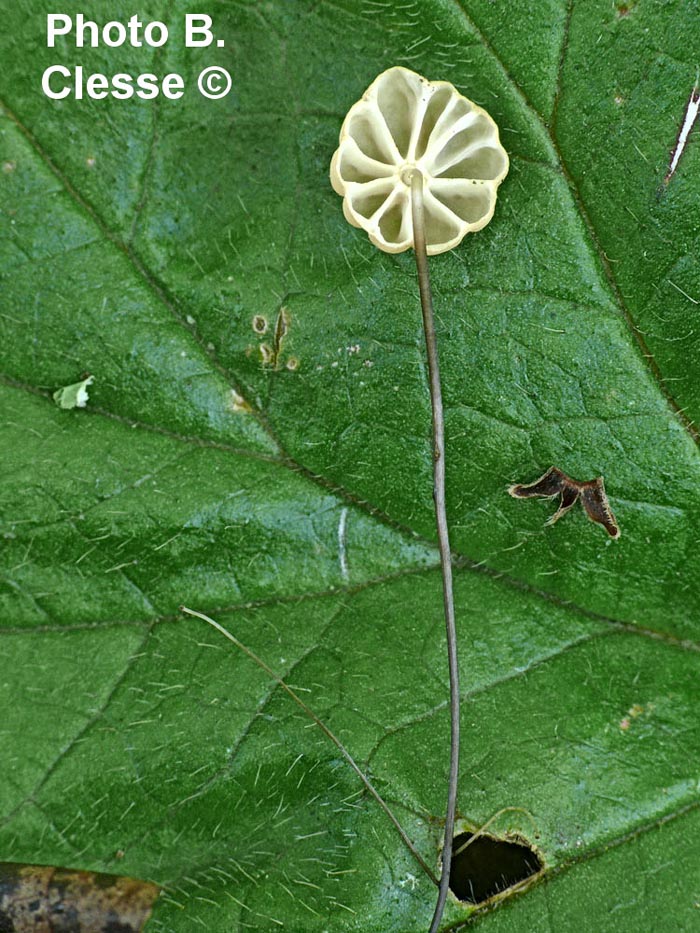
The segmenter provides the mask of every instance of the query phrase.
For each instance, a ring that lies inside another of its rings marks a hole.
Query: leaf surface
[[[498,910],[470,919],[472,907],[451,902],[446,923],[510,930],[692,930],[698,923],[697,765],[700,742],[697,713],[700,474],[694,421],[700,413],[697,236],[700,154],[693,134],[673,176],[664,180],[696,74],[686,37],[700,18],[696,4],[580,4],[429,0],[419,5],[350,0],[220,4],[210,11],[225,49],[183,49],[184,3],[146,5],[139,17],[166,19],[172,38],[163,49],[45,47],[45,3],[33,0],[8,12],[0,87],[0,311],[3,425],[1,699],[0,859],[72,866],[149,878],[167,886],[149,930],[417,931],[428,927],[435,891],[336,751],[260,670],[202,623],[178,613],[181,603],[211,613],[293,685],[358,758],[436,871],[449,751],[441,587],[434,530],[427,388],[413,256],[380,254],[345,220],[327,174],[343,115],[380,70],[398,63],[454,84],[495,116],[512,163],[492,223],[453,252],[431,260],[446,403],[448,492],[463,682],[460,817],[472,828],[509,806],[495,824],[536,844],[546,868],[544,880]],[[91,71],[181,72],[189,87],[180,101],[48,101],[40,91],[42,71],[58,61]],[[547,528],[552,503],[514,501],[504,491],[509,482],[530,482],[553,464],[582,481],[602,474],[623,536],[613,543],[577,509]],[[224,101],[205,101],[194,88],[198,70],[218,62],[232,71],[233,91]],[[86,409],[58,410],[51,395],[93,373]],[[94,20],[127,19],[134,11],[120,2],[90,7]],[[276,322],[283,317],[288,331],[275,347]]]

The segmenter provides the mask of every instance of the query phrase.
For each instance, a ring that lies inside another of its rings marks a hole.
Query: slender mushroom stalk
[[[411,178],[412,219],[415,257],[417,269],[428,365],[432,412],[434,489],[433,491],[443,584],[443,595],[450,684],[450,721],[451,725],[450,764],[441,875],[437,901],[429,933],[437,930],[442,916],[449,886],[457,796],[460,737],[460,690],[453,590],[451,553],[446,509],[445,484],[444,417],[438,355],[425,235],[423,196],[424,179],[419,169],[414,169]]]
[[[340,141],[331,164],[330,179],[336,192],[343,196],[344,217],[352,224],[366,230],[371,241],[384,252],[397,253],[413,247],[415,253],[427,353],[432,412],[434,499],[443,584],[443,597],[449,669],[451,725],[450,762],[440,885],[429,933],[436,933],[440,925],[449,887],[458,786],[460,693],[451,558],[445,498],[444,414],[428,263],[428,257],[454,248],[467,233],[481,229],[493,216],[498,186],[508,172],[508,158],[499,141],[498,128],[489,115],[446,82],[431,82],[406,68],[394,67],[382,73],[347,114],[340,133]]]

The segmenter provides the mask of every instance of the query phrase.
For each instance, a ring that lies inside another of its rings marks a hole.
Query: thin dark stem
[[[406,833],[389,807],[373,786],[369,779],[359,767],[350,753],[334,733],[316,715],[287,683],[283,680],[257,655],[233,635],[223,626],[205,614],[180,605],[180,611],[205,621],[222,634],[274,680],[321,730],[339,750],[342,755],[358,776],[367,790],[386,814],[398,832],[402,840],[430,880],[438,887],[439,883],[434,873],[422,857]]]
[[[459,759],[459,681],[456,632],[452,580],[452,567],[445,499],[445,474],[444,419],[438,356],[426,245],[423,200],[423,175],[414,168],[411,179],[412,212],[414,247],[418,276],[427,354],[432,410],[433,443],[434,495],[438,539],[442,570],[444,608],[449,667],[451,731],[449,780],[442,857],[442,871],[440,880],[438,897],[429,933],[436,933],[440,924],[446,901],[449,886],[456,808]]]

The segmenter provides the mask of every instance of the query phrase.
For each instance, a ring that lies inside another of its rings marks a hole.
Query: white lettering
[[[76,100],[87,98],[94,100],[101,100],[110,96],[116,99],[125,100],[136,96],[144,100],[151,100],[162,95],[171,100],[178,100],[184,95],[185,83],[182,77],[176,73],[170,73],[161,78],[152,73],[145,73],[134,76],[127,73],[118,73],[110,77],[98,72],[86,75],[82,66],[76,66],[74,70],[62,65],[54,65],[45,70],[42,77],[42,90],[47,97],[56,100],[64,99],[71,96]]]
[[[52,75],[59,74],[66,78],[70,78],[71,74],[69,69],[61,65],[54,65],[45,70],[42,77],[42,88],[45,95],[50,98],[56,100],[66,98],[70,93],[70,87],[65,87],[60,91],[54,91],[51,86],[50,82]]]
[[[159,21],[155,21],[148,24],[145,30],[144,37],[147,44],[152,47],[161,47],[168,41],[168,30],[164,23]],[[158,40],[155,40],[154,33],[157,29],[159,36]]]
[[[139,20],[137,14],[135,14],[128,20],[129,40],[131,46],[137,48],[143,47],[140,38],[140,31],[143,25]]]
[[[111,47],[120,47],[126,40],[127,32],[126,28],[123,24],[116,21],[106,23],[102,30],[102,37],[105,44]],[[116,32],[116,39],[112,34]]]
[[[85,19],[83,13],[78,13],[76,20],[76,46],[80,48],[84,47],[85,35],[87,29],[90,33],[90,45],[94,48],[99,46],[99,30],[96,23]]]
[[[200,15],[196,14],[186,14],[185,20],[186,32],[186,36],[185,43],[186,47],[207,47],[213,42],[214,37],[211,31],[212,20],[211,17],[205,14]],[[196,34],[203,35],[202,39],[195,38]]]
[[[171,73],[164,77],[162,84],[162,92],[165,97],[174,100],[182,98],[184,90],[184,81],[181,76],[175,73]]]
[[[112,81],[112,96],[117,99],[128,99],[132,98],[134,94],[133,79],[131,75],[124,73],[118,73],[113,76]]]
[[[107,97],[109,93],[109,81],[104,74],[96,73],[89,76],[86,83],[87,96],[93,99],[103,99]]]
[[[136,93],[142,99],[152,99],[157,97],[159,93],[159,87],[156,75],[149,73],[145,73],[138,76],[136,82],[139,89]]]
[[[135,48],[141,48],[145,39],[146,44],[155,48],[160,47],[166,43],[169,37],[167,26],[161,21],[148,22],[144,30],[144,24],[139,19],[137,14],[132,15],[126,25],[118,21],[109,21],[101,29],[96,22],[86,19],[82,13],[78,13],[74,22],[70,15],[62,14],[47,14],[47,47],[54,48],[56,37],[72,35],[76,48],[82,48],[87,45],[93,48],[99,47],[100,43],[113,48],[128,44]],[[202,27],[195,27],[194,31],[208,35],[210,39],[202,41],[193,41],[193,45],[207,46],[214,40],[208,28],[211,24],[211,18],[207,16],[193,16],[194,20],[207,21]]]
[[[47,46],[51,48],[55,47],[55,36],[67,35],[72,30],[72,20],[70,16],[63,14],[47,14]]]

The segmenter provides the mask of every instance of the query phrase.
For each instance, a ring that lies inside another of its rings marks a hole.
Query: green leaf
[[[46,49],[44,1],[30,0],[5,12],[0,98],[0,311],[3,427],[2,552],[0,859],[66,865],[144,877],[166,885],[150,930],[426,930],[436,892],[336,750],[264,674],[216,633],[178,611],[181,603],[212,614],[293,685],[367,770],[430,865],[437,866],[449,751],[441,585],[434,531],[428,401],[413,258],[380,254],[345,220],[327,173],[344,113],[381,69],[400,63],[456,85],[496,118],[512,163],[490,226],[431,262],[446,402],[448,490],[464,695],[459,810],[465,825],[478,826],[507,806],[492,828],[530,840],[545,862],[544,879],[480,921],[493,930],[672,931],[697,928],[699,890],[697,686],[700,474],[694,422],[700,415],[697,128],[668,182],[670,156],[697,75],[689,37],[700,28],[697,4],[579,4],[435,0],[413,5],[354,0],[219,4],[209,10],[225,48],[183,49],[184,4],[145,4],[140,19],[166,18],[172,37],[164,48],[77,48],[70,38]],[[104,73],[182,73],[188,90],[180,101],[49,100],[41,93],[41,73],[56,62]],[[552,503],[510,499],[507,484],[532,481],[553,463],[581,481],[602,475],[623,536],[613,543],[577,509],[545,528]],[[223,101],[204,100],[195,90],[197,72],[214,63],[230,69],[234,89]],[[86,409],[60,410],[51,395],[86,371],[95,375]],[[92,3],[92,19],[126,21],[135,10],[122,3]],[[474,908],[454,902],[445,924],[466,924]],[[275,327],[283,318],[288,332],[275,349]]]

